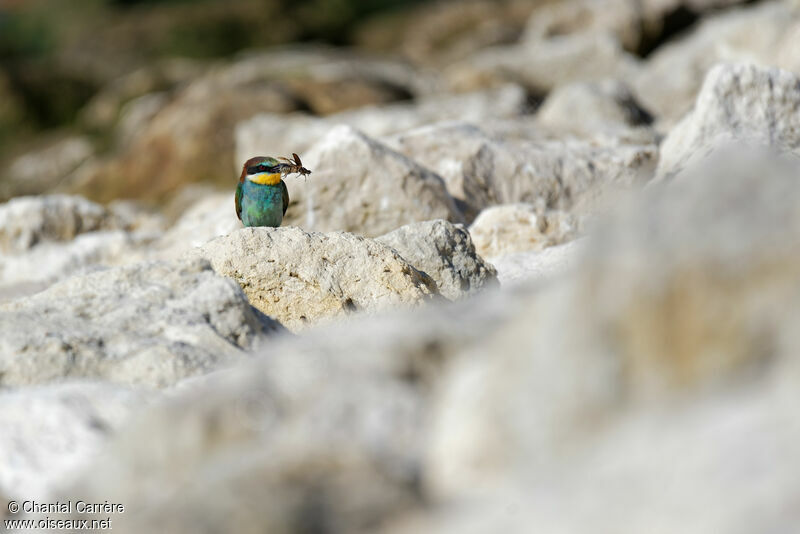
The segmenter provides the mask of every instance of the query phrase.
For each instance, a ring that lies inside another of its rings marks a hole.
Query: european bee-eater
[[[251,158],[244,164],[235,195],[236,214],[245,226],[264,226],[279,227],[289,204],[289,197],[286,185],[282,177],[289,174],[298,173],[304,176],[312,172],[304,168],[297,154],[293,154],[294,159],[266,157],[262,156]]]

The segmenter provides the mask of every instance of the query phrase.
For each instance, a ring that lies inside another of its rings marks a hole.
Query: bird
[[[296,173],[305,176],[312,172],[304,167],[298,155],[293,153],[293,160],[280,157],[257,156],[249,159],[244,163],[235,194],[235,207],[237,216],[246,228],[258,226],[275,227],[280,226],[289,204],[289,196],[287,187],[282,178],[286,175]]]

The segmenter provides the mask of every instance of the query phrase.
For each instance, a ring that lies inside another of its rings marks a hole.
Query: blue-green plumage
[[[289,197],[286,185],[282,180],[282,176],[286,171],[286,165],[271,157],[255,157],[250,159],[244,164],[235,195],[235,202],[236,214],[245,226],[267,226],[276,227],[280,226],[289,203]]]
[[[293,159],[259,156],[251,158],[244,163],[235,195],[235,202],[236,214],[246,227],[264,226],[279,227],[289,204],[288,189],[282,179],[284,175],[296,173],[306,177],[312,172],[305,168],[297,154],[293,153]]]
[[[237,208],[238,214],[244,226],[267,226],[276,227],[280,226],[288,204],[288,191],[285,184],[282,180],[274,185],[254,183],[248,179],[238,184],[236,192]]]

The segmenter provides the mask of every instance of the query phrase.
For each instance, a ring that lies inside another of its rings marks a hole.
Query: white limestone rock
[[[33,197],[18,197],[0,206],[0,300],[5,300],[4,295],[19,295],[31,292],[26,290],[20,291],[22,287],[43,288],[57,281],[84,270],[136,261],[145,257],[148,246],[160,235],[163,224],[161,218],[128,203],[117,202],[105,207],[78,196],[48,195]]]
[[[417,269],[429,275],[435,282],[440,293],[447,298],[453,300],[474,294],[482,290],[497,286],[495,269],[477,253],[469,232],[461,225],[454,225],[444,220],[436,220],[406,225],[377,238],[377,241],[392,248]]]
[[[646,108],[667,125],[671,125],[689,111],[709,70],[718,63],[750,63],[781,68],[800,73],[800,54],[798,54],[797,37],[800,33],[800,5],[787,0],[761,3],[724,12],[716,16],[701,19],[696,26],[678,39],[667,43],[655,50],[635,76],[628,79]]]
[[[485,257],[497,257],[517,252],[540,251],[547,247],[564,243],[576,238],[581,228],[581,220],[567,212],[556,210],[546,210],[541,203],[537,206],[532,204],[521,203],[496,206],[482,210],[469,229],[478,254]]]
[[[239,287],[232,281],[215,274],[207,262],[196,261],[188,263],[144,263],[109,269],[71,278],[35,295],[0,304],[0,385],[38,384],[70,377],[100,378],[127,384],[142,384],[159,387],[171,384],[185,377],[200,374],[242,358],[267,333],[283,330],[275,322],[252,308]]]
[[[287,181],[291,203],[284,224],[298,224],[308,230],[328,231],[339,230],[370,236],[379,235],[409,223],[440,218],[454,222],[463,222],[463,216],[448,192],[441,177],[407,157],[391,149],[382,143],[348,126],[339,126],[332,130],[304,156],[303,163],[314,172],[307,180],[291,179]]]
[[[0,205],[0,249],[5,253],[17,253],[27,251],[39,243],[70,241],[80,234],[96,231],[122,229],[125,223],[104,207],[78,196],[58,195],[18,197]]]
[[[218,273],[236,280],[255,307],[293,330],[327,319],[347,316],[355,312],[371,312],[392,307],[418,305],[432,300],[438,295],[435,282],[427,275],[417,270],[392,249],[374,240],[343,232],[309,233],[295,227],[252,227],[241,229],[229,235],[212,240],[188,254],[206,258]]]
[[[657,174],[661,177],[673,175],[699,158],[718,148],[731,144],[765,146],[800,154],[800,78],[787,71],[744,64],[724,64],[714,67],[707,75],[692,112],[673,128],[662,144]]]
[[[544,126],[560,131],[572,133],[590,139],[605,130],[625,132],[627,130],[640,129],[639,135],[650,142],[655,142],[654,134],[646,128],[654,121],[652,115],[644,109],[627,84],[616,80],[607,79],[593,82],[578,82],[558,87],[549,95],[537,112],[537,121]]]
[[[393,137],[389,144],[440,174],[469,221],[483,209],[492,205],[512,203],[543,203],[549,209],[591,211],[599,197],[609,191],[643,184],[652,178],[658,156],[658,150],[655,144],[628,144],[613,140],[580,140],[576,139],[538,140],[519,139],[490,133],[481,128],[460,122],[450,122],[427,126]]]

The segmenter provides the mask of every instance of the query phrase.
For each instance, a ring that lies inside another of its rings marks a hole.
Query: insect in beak
[[[292,153],[293,159],[283,157],[279,158],[282,161],[285,168],[285,173],[290,174],[297,173],[304,177],[304,181],[307,175],[311,174],[311,171],[303,166],[299,156],[295,153]]]

